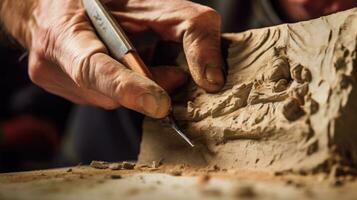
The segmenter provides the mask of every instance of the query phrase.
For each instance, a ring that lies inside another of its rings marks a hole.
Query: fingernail
[[[214,85],[218,85],[220,86],[224,84],[224,76],[221,68],[219,67],[215,67],[208,65],[207,65],[205,70],[205,74],[206,78],[209,83]]]
[[[145,113],[146,113],[151,116],[156,116],[159,106],[158,102],[154,96],[152,94],[146,93],[139,97],[138,102],[139,106],[141,106]]]

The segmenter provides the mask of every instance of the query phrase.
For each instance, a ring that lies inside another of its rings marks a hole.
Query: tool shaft
[[[168,117],[169,122],[174,130],[192,147],[194,147],[194,145],[188,137],[180,130],[174,117],[173,118],[173,114],[172,112],[168,115],[167,119]]]
[[[140,74],[152,79],[153,77],[148,69],[137,53],[135,49],[125,34],[123,30],[120,26],[107,10],[103,4],[98,0],[83,0],[83,4],[86,11],[92,23],[96,30],[98,35],[105,44],[109,51],[112,57],[121,62],[127,67]]]
[[[98,0],[83,0],[83,4],[90,19],[97,32],[101,39],[106,45],[110,52],[114,58],[119,60],[126,54],[131,51],[135,51],[131,43],[124,33],[124,32],[119,25],[108,12],[102,3]]]

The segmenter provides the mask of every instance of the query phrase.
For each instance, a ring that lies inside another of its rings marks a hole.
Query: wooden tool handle
[[[120,60],[125,66],[138,73],[151,79],[153,79],[153,77],[151,73],[145,64],[139,56],[136,51],[132,51],[130,52],[129,52],[120,59]]]

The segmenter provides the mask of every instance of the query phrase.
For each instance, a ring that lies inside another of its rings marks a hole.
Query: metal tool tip
[[[171,126],[176,132],[177,133],[181,136],[181,138],[185,140],[187,144],[188,143],[191,147],[194,147],[195,146],[191,140],[182,132],[177,123],[173,115],[173,111],[172,113],[171,111],[167,117],[169,122]]]

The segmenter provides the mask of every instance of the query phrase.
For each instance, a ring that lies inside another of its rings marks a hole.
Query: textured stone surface
[[[238,173],[224,173],[214,172],[207,174],[207,172],[196,172],[196,174],[190,174],[186,168],[182,176],[178,176],[168,175],[173,171],[161,171],[153,172],[137,170],[127,170],[113,171],[109,169],[96,169],[83,166],[79,167],[72,167],[70,173],[67,168],[48,170],[34,171],[18,173],[0,174],[0,199],[5,200],[37,200],[41,199],[52,200],[75,200],[79,199],[94,200],[100,199],[111,200],[125,199],[126,200],[165,200],[169,199],[178,200],[200,200],[215,199],[226,200],[247,199],[264,200],[271,199],[278,200],[293,199],[299,200],[303,199],[344,200],[354,200],[357,194],[356,188],[357,186],[357,181],[347,183],[338,187],[332,187],[322,176],[306,176],[302,177],[294,175],[285,177],[279,176],[274,176],[270,173],[261,173],[254,174],[242,171]],[[176,171],[174,175],[178,175]]]
[[[225,34],[223,37],[230,42],[227,61],[229,70],[225,88],[219,94],[208,94],[190,83],[185,93],[180,95],[174,107],[175,113],[182,127],[198,146],[193,149],[189,147],[163,122],[147,119],[144,124],[144,133],[139,161],[145,163],[161,160],[169,164],[182,163],[199,166],[215,165],[221,168],[233,168],[271,170],[310,170],[345,159],[357,163],[357,117],[356,75],[357,17],[357,8],[347,11],[310,21],[293,24],[285,24],[268,28],[252,30],[241,33]]]

